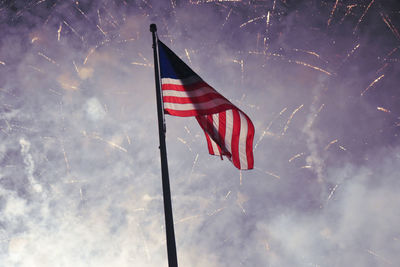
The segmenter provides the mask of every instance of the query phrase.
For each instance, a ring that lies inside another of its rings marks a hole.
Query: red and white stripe
[[[211,155],[227,156],[238,169],[253,169],[254,163],[252,148],[254,135],[254,127],[248,116],[197,76],[193,76],[183,80],[166,78],[162,78],[163,101],[165,113],[172,115],[184,117],[189,116],[195,116],[205,133],[209,152]]]

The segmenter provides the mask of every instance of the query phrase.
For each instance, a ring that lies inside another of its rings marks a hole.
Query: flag
[[[252,169],[254,165],[253,150],[254,127],[249,117],[213,88],[205,82],[171,50],[163,43],[158,40],[158,46],[160,66],[161,83],[163,98],[163,105],[165,114],[183,117],[195,116],[205,134],[210,155],[226,156],[238,169]]]

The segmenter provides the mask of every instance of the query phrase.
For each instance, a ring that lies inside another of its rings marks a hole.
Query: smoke
[[[178,257],[181,266],[393,266],[399,265],[400,233],[398,229],[400,216],[397,208],[400,204],[398,174],[400,170],[398,89],[399,77],[399,5],[394,1],[282,1],[70,1],[40,0],[36,1],[0,1],[0,167],[0,260],[3,266],[166,266],[166,249],[159,158],[150,23],[157,23],[159,37],[205,80],[247,114],[255,125],[255,170],[238,172],[228,160],[208,155],[204,135],[194,118],[166,117],[168,156]]]

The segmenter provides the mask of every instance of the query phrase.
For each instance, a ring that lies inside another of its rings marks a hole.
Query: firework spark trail
[[[354,8],[358,6],[357,4],[353,4],[351,5],[347,5],[346,8],[347,8],[346,12],[340,21],[339,24],[342,24],[347,16],[350,15],[353,9]]]
[[[380,14],[382,18],[385,23],[389,28],[392,32],[395,37],[400,41],[400,34],[399,32],[388,16],[382,12]]]
[[[398,46],[397,46],[391,50],[385,57],[384,60],[387,60],[388,58],[389,57],[397,51],[400,47]]]
[[[387,63],[384,63],[382,67],[378,69],[375,73],[378,74],[383,72],[389,65],[389,63],[385,62]]]
[[[27,66],[29,67],[37,71],[37,72],[44,73],[45,73],[45,72],[37,67],[30,65]]]
[[[177,140],[186,145],[190,152],[191,151],[193,150],[191,148],[187,141],[180,137],[177,137]]]
[[[197,219],[202,216],[199,213],[198,215],[194,215],[183,218],[179,220],[176,220],[174,223],[175,226],[176,224],[192,220]]]
[[[331,199],[336,190],[338,186],[338,184],[336,184],[331,191],[327,199],[327,202]]]
[[[312,169],[312,166],[310,165],[305,165],[300,168],[302,169]]]
[[[350,58],[360,46],[360,44],[357,44],[347,55],[345,59],[344,59],[342,63],[343,63],[349,59],[347,58]]]
[[[1,66],[2,65],[6,65],[7,64],[3,61],[0,61]]]
[[[49,57],[44,54],[40,52],[38,52],[38,55],[44,58],[51,63],[56,65],[59,66],[59,64],[55,61]]]
[[[191,170],[189,177],[189,180],[190,182],[194,171],[195,166],[198,160],[199,154],[197,153],[193,162]]]
[[[372,87],[380,80],[385,76],[383,73],[382,75],[375,79],[363,92],[362,91],[360,95],[362,96]]]
[[[81,186],[79,189],[80,195],[80,197],[81,201],[85,200],[83,195],[82,188]]]
[[[186,126],[184,126],[185,131],[190,135],[191,135],[191,133],[188,127]]]
[[[185,52],[190,64],[192,64],[191,58],[189,54],[189,52],[185,47]]]
[[[261,169],[257,167],[254,168],[254,169],[264,173],[277,179],[278,179],[282,178],[278,175],[274,173],[264,170]]]
[[[222,23],[222,27],[224,27],[230,17],[232,13],[233,9],[231,8],[227,15],[223,24]]]
[[[338,141],[338,139],[334,139],[336,140],[332,140],[328,145],[326,145],[324,149],[325,151],[328,150],[331,145],[337,143]]]
[[[3,119],[5,122],[7,127],[7,131],[10,132],[13,130],[11,125],[8,120],[4,119]]]
[[[131,139],[127,133],[125,134],[128,144],[131,145]]]
[[[64,20],[63,23],[77,36],[83,43],[84,41],[84,40],[83,36],[80,36],[77,31]]]
[[[143,55],[143,54],[139,52],[138,55],[142,58],[144,62],[146,62],[147,65],[152,66],[153,66],[149,60],[144,56]]]
[[[291,157],[288,162],[291,162],[295,159],[300,157],[304,155],[303,151],[302,153],[299,153]]]
[[[330,16],[327,22],[327,26],[330,26],[330,24],[333,18],[334,13],[337,7],[339,0],[336,0],[335,4],[334,5],[330,14]]]
[[[38,39],[39,41],[39,37],[35,37],[37,36],[33,37],[31,40],[31,43],[33,43],[37,41]]]
[[[266,25],[266,34],[270,33],[269,32],[270,22],[271,12],[269,11],[267,12]]]
[[[391,113],[391,111],[385,108],[381,107],[379,107],[378,105],[377,110],[382,111],[386,113]]]
[[[89,135],[89,134],[85,132],[87,131],[83,131],[82,134],[86,137],[93,138],[91,139],[99,140],[105,143],[106,143],[112,147],[117,149],[121,151],[126,153],[128,152],[127,149],[126,149],[115,143],[104,139],[98,135],[94,133]]]
[[[326,63],[327,63],[329,62],[323,59],[322,58],[318,53],[311,51],[309,51],[301,49],[294,48],[293,51],[300,52],[302,52],[313,56],[325,62]]]
[[[38,5],[48,0],[39,0],[39,1],[34,4],[37,5]]]
[[[79,70],[74,60],[72,62],[75,70],[77,74],[79,74]]]
[[[275,123],[276,119],[280,117],[287,109],[287,107],[284,108],[272,119],[268,125],[264,130],[258,141],[256,143],[254,147],[254,151],[256,150],[258,145],[260,142],[264,137],[268,132],[269,134],[269,130],[273,123],[274,121]]]
[[[79,11],[79,12],[88,22],[92,22],[91,21],[84,12],[80,9],[78,5],[79,5],[79,2],[75,2],[75,4],[74,8]]]
[[[98,24],[100,24],[101,26],[102,22],[101,15],[100,14],[100,10],[99,9],[97,10]]]
[[[107,33],[101,28],[99,24],[96,24],[97,29],[106,37],[107,37]]]
[[[245,208],[244,210],[243,204],[248,201],[248,197],[240,192],[237,192],[237,196],[236,203],[241,209],[244,214],[246,213]]]
[[[154,66],[152,64],[137,62],[131,62],[132,65],[134,65],[146,67],[152,68]]]
[[[51,88],[47,89],[52,93],[58,96],[62,96],[63,95],[59,92]]]
[[[374,3],[375,0],[371,0],[371,1],[367,7],[364,11],[362,15],[358,21],[353,31],[353,34],[355,34],[358,29],[359,25],[362,21],[364,17],[373,3]]]
[[[284,127],[283,132],[281,133],[282,137],[286,132],[289,127],[289,125],[291,122],[294,116],[304,105],[305,104],[302,104],[294,110],[290,116],[285,126]]]
[[[243,84],[244,78],[244,62],[242,58],[242,60],[238,60],[234,59],[233,62],[239,64],[241,68],[241,84]]]
[[[91,48],[89,51],[89,52],[85,58],[83,62],[83,64],[84,66],[87,62],[89,57],[93,52],[94,54],[94,52],[97,47],[98,46]]]
[[[217,209],[210,213],[207,213],[208,217],[209,215],[210,217],[215,215],[219,213],[225,209],[225,207],[223,207],[218,209]]]
[[[118,22],[111,13],[110,13],[108,8],[106,6],[104,9],[107,14],[111,19],[111,22],[109,19],[110,24],[115,28],[119,28],[119,26],[120,26]],[[143,0],[146,4],[150,6],[147,2],[146,0]]]
[[[60,41],[61,36],[62,26],[64,24],[60,23],[59,28],[57,31],[57,41]]]
[[[241,28],[249,24],[250,23],[266,18],[266,15],[262,15],[262,16],[251,19],[248,21],[244,23],[239,26]]]
[[[336,75],[335,74],[321,68],[316,66],[312,65],[311,64],[296,60],[290,60],[289,58],[288,62],[290,63],[294,63],[305,66],[306,67],[316,70],[317,70],[330,76]]]
[[[67,171],[67,173],[70,173],[70,166],[66,151],[65,152],[64,140],[62,139],[60,140],[61,146],[61,148],[64,159],[65,164]]]

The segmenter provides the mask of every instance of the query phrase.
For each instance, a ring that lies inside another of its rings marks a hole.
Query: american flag
[[[209,153],[213,155],[224,156],[231,160],[235,167],[239,169],[252,169],[254,165],[253,150],[254,127],[249,117],[213,88],[205,82],[171,50],[163,43],[158,40],[158,47],[160,63],[160,68],[164,110],[166,114],[183,117],[195,116],[199,124],[204,131],[206,137]]]

